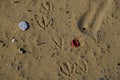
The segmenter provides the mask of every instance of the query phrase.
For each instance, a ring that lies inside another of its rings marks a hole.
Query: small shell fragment
[[[13,38],[12,40],[12,44],[13,43],[17,40]]]
[[[28,22],[24,21],[21,21],[18,25],[21,30],[24,31],[28,29],[29,27],[29,26]]]

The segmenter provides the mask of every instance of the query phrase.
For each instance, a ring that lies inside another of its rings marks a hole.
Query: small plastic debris
[[[78,40],[74,39],[74,41],[73,39],[71,43],[72,47],[76,47],[80,46],[80,42]]]
[[[19,50],[21,54],[23,54],[27,51],[25,49],[21,48]]]
[[[24,31],[28,29],[29,27],[29,26],[28,22],[24,21],[21,21],[18,25],[21,30]]]

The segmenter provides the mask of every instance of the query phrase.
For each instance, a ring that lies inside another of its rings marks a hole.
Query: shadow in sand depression
[[[83,25],[85,18],[88,12],[85,12],[82,16],[82,18],[81,16],[77,22],[78,28],[82,33],[86,34],[86,32],[87,34],[86,29]]]

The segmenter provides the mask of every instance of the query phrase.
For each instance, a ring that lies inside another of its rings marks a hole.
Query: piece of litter
[[[29,27],[29,26],[28,22],[24,21],[21,21],[18,25],[21,30],[24,31],[28,29]]]
[[[72,48],[73,47],[78,47],[80,44],[78,40],[75,39],[71,41]]]

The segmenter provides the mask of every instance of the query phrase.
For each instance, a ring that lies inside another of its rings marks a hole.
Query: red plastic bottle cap
[[[76,47],[80,46],[80,44],[78,40],[74,39],[73,41],[72,39],[71,45],[72,43],[72,47]]]

